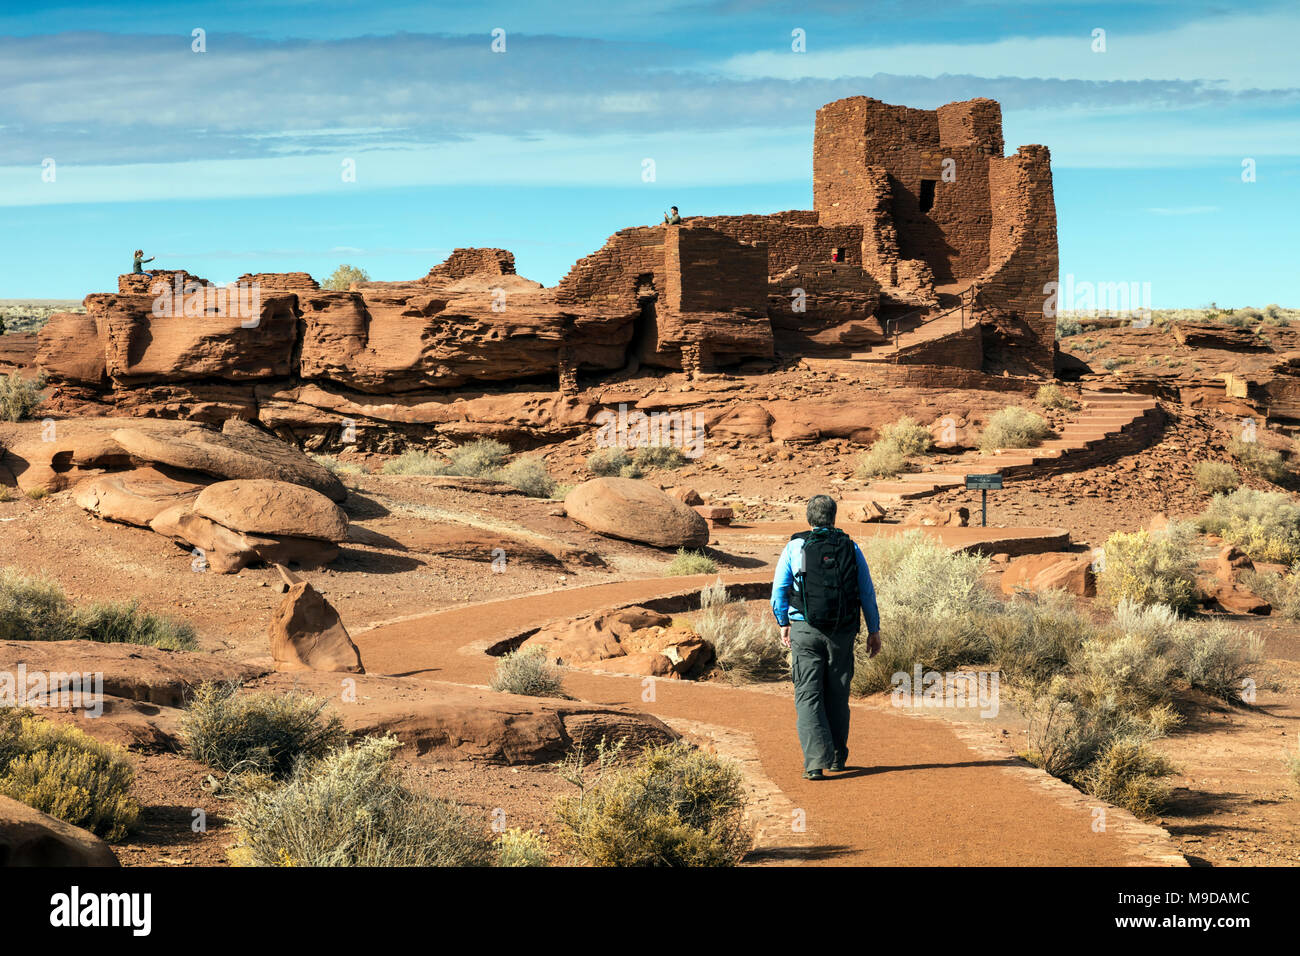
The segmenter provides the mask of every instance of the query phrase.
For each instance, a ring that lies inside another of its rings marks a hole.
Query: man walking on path
[[[770,602],[781,632],[782,642],[790,648],[797,717],[797,731],[804,756],[804,778],[811,780],[824,780],[824,770],[843,771],[846,766],[850,716],[849,697],[854,668],[854,646],[860,625],[860,614],[866,614],[869,656],[874,657],[881,648],[879,616],[871,576],[862,550],[842,531],[835,528],[836,504],[828,495],[816,495],[808,502],[806,515],[811,531],[794,534],[778,560]]]

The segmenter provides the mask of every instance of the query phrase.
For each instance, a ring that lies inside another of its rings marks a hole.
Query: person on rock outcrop
[[[134,253],[133,274],[151,274],[142,269],[143,263],[154,261],[155,256],[147,259],[143,259],[143,250],[137,249]]]
[[[804,779],[823,780],[825,770],[840,772],[846,768],[850,713],[849,698],[854,669],[854,647],[860,625],[860,613],[866,616],[869,656],[874,657],[881,649],[880,622],[870,571],[860,547],[835,525],[837,505],[828,495],[817,495],[809,500],[806,512],[811,531],[795,534],[782,552],[774,576],[771,604],[785,646],[790,647],[797,719],[796,727],[804,757]]]
[[[670,212],[664,214],[664,223],[671,225],[678,225],[682,224],[682,219],[679,214],[677,206],[670,207]]]

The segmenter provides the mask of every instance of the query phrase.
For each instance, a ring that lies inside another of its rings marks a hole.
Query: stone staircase
[[[934,470],[900,475],[892,479],[874,481],[864,489],[845,493],[841,498],[846,502],[876,501],[884,504],[922,498],[947,489],[964,487],[967,474],[1001,474],[1004,479],[1041,476],[1086,468],[1139,451],[1148,446],[1160,429],[1164,419],[1153,397],[1129,393],[1087,392],[1082,394],[1083,407],[1070,422],[1060,429],[1057,437],[1032,448],[999,450],[988,456],[975,452],[966,453],[955,461],[936,466]]]
[[[978,332],[977,324],[969,314],[964,319],[959,311],[939,316],[926,322],[924,316],[918,324],[881,343],[871,346],[869,351],[852,353],[848,357],[848,361],[865,362],[895,362],[902,355],[920,346],[935,343],[950,336],[966,333],[971,334]]]

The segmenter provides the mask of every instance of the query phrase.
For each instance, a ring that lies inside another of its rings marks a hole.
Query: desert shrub
[[[363,473],[362,467],[358,464],[351,462],[344,462],[332,456],[311,454],[312,459],[335,475],[359,475]]]
[[[186,754],[196,761],[228,775],[258,775],[279,779],[289,774],[298,761],[318,759],[347,739],[339,716],[324,716],[327,700],[295,693],[242,693],[239,681],[224,683],[207,682],[198,687],[180,720],[180,731]]]
[[[556,808],[561,842],[594,866],[731,866],[739,863],[752,846],[753,835],[746,819],[747,795],[741,774],[734,765],[679,741],[663,746],[647,748],[632,760],[602,759],[598,774],[591,782],[578,775],[569,777],[579,786],[579,795],[558,799]],[[571,765],[580,766],[581,755]]]
[[[1162,604],[1181,612],[1192,608],[1196,591],[1195,571],[1196,566],[1192,550],[1192,529],[1184,523],[1174,523],[1165,531],[1114,532],[1104,545],[1102,567],[1098,579],[1098,596],[1115,606],[1125,599],[1141,605]]]
[[[196,630],[189,623],[141,610],[137,601],[96,603],[74,612],[74,624],[77,637],[105,643],[126,643],[152,646],[170,650],[191,650],[197,646]]]
[[[701,591],[701,608],[693,620],[694,631],[714,649],[715,664],[728,679],[738,682],[751,682],[784,679],[789,673],[789,650],[781,643],[779,628],[769,613],[752,614],[743,602],[732,600],[720,579]]]
[[[500,867],[545,867],[549,865],[548,841],[543,835],[515,828],[510,828],[501,833],[496,840],[496,848],[497,854],[496,865]]]
[[[674,445],[658,444],[649,444],[637,448],[634,454],[634,462],[642,471],[658,468],[670,469],[679,467],[685,464],[687,459],[683,452]]]
[[[855,648],[856,661],[853,691],[861,695],[889,688],[895,672],[911,673],[918,663],[924,670],[946,671],[990,660],[993,649],[985,619],[1002,605],[981,581],[988,560],[978,555],[950,552],[930,537],[914,530],[902,535],[872,539],[864,548],[875,586],[882,632],[889,635],[877,657],[869,657],[865,641],[859,640]]]
[[[869,450],[861,454],[855,473],[857,477],[866,479],[894,477],[907,467],[907,459],[897,447],[889,444],[882,444],[878,439]]]
[[[1104,632],[1083,643],[1074,666],[1076,685],[1081,699],[1085,704],[1110,706],[1131,714],[1144,713],[1161,704],[1169,702],[1172,692],[1173,664],[1148,637],[1140,633],[1126,633],[1108,634]]]
[[[712,573],[717,572],[717,565],[715,561],[700,551],[679,548],[674,559],[664,568],[664,576],[677,576]]]
[[[381,473],[392,475],[439,475],[446,474],[451,462],[439,455],[428,450],[408,450],[384,463]]]
[[[1159,718],[1153,723],[1101,701],[1089,706],[1079,698],[1070,680],[1062,674],[1042,688],[1035,688],[1021,706],[1028,721],[1026,759],[1052,775],[1078,785],[1081,777],[1114,741],[1122,739],[1148,741],[1160,736]]]
[[[548,654],[540,648],[531,648],[505,654],[499,660],[489,686],[495,691],[528,696],[563,697],[563,671],[550,660]]]
[[[1062,339],[1079,334],[1084,330],[1082,325],[1075,317],[1058,316],[1056,322],[1056,339]]]
[[[1221,494],[1229,492],[1240,486],[1240,477],[1234,468],[1224,462],[1212,461],[1202,461],[1197,463],[1194,469],[1194,477],[1197,484],[1204,492],[1211,494]]]
[[[589,472],[598,477],[618,476],[624,467],[632,464],[632,459],[624,448],[616,447],[604,447],[593,452],[586,458],[586,465]]]
[[[450,465],[446,473],[452,475],[476,477],[495,477],[495,473],[503,464],[510,451],[509,447],[503,443],[492,439],[478,439],[448,451]]]
[[[1066,670],[1071,660],[1096,630],[1094,623],[1076,607],[1072,598],[1066,593],[1058,591],[1023,595],[1005,603],[1003,613],[986,616],[986,621],[994,659],[1003,673],[1010,679],[1030,684],[1047,681]]]
[[[905,469],[909,458],[925,454],[931,450],[933,443],[929,430],[909,417],[905,417],[882,427],[880,436],[860,458],[856,474],[862,478],[892,477]]]
[[[622,466],[618,473],[620,477],[630,479],[639,479],[643,476],[643,472],[640,467],[634,461]]]
[[[1038,388],[1034,401],[1042,407],[1050,409],[1075,410],[1081,406],[1071,398],[1057,385],[1053,383],[1046,383]]]
[[[1235,439],[1229,443],[1228,452],[1248,471],[1273,482],[1281,480],[1287,474],[1283,456],[1279,451],[1266,448],[1258,442]]]
[[[26,497],[33,501],[38,501],[43,499],[49,495],[49,490],[42,486],[36,486],[28,489],[25,493]]]
[[[0,711],[0,793],[112,841],[121,840],[138,817],[139,807],[130,794],[135,774],[124,749],[98,741],[70,725],[58,724],[8,709]]]
[[[13,568],[2,568],[0,572],[0,640],[68,640],[75,636],[72,607],[59,585],[50,579],[26,575]]]
[[[557,484],[547,471],[544,461],[535,457],[526,457],[514,460],[497,472],[495,476],[504,483],[519,490],[532,497],[541,498],[550,498],[555,492]]]
[[[1279,492],[1262,492],[1247,488],[1240,488],[1226,495],[1215,495],[1196,522],[1203,532],[1219,535],[1225,542],[1238,546],[1253,559],[1290,564],[1300,559],[1300,508],[1286,494]]]
[[[1241,701],[1245,682],[1263,660],[1262,642],[1258,636],[1244,632],[1223,622],[1196,624],[1189,623],[1176,634],[1171,651],[1172,669],[1192,686],[1221,699],[1235,703]]]
[[[345,291],[349,290],[353,282],[369,281],[370,277],[365,270],[346,264],[342,264],[328,277],[321,282],[321,288],[334,291]]]
[[[1168,759],[1154,750],[1148,741],[1132,737],[1119,737],[1110,741],[1084,771],[1078,776],[1077,783],[1083,790],[1093,796],[1126,809],[1139,817],[1150,818],[1166,805],[1171,789],[1165,778],[1173,774],[1175,769]]]
[[[0,485],[0,503],[7,503],[14,500],[13,493],[9,486]]]
[[[399,743],[391,738],[367,738],[351,748],[339,748],[317,760],[301,761],[282,785],[246,792],[232,820],[239,832],[239,843],[231,855],[239,864],[261,866],[489,866],[495,859],[493,842],[452,802],[416,793],[404,786],[391,758]]]
[[[1000,410],[993,415],[979,437],[978,444],[981,450],[987,452],[1003,448],[1027,448],[1037,444],[1050,434],[1050,426],[1041,416],[1017,406],[1011,406]]]
[[[1295,755],[1287,758],[1285,763],[1289,775],[1292,781],[1296,786],[1300,786],[1300,755]]]
[[[42,377],[32,381],[16,371],[5,375],[0,375],[0,420],[16,422],[29,418],[42,401],[41,391],[45,385]]]

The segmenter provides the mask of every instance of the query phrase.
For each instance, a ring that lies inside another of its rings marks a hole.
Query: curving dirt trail
[[[643,709],[669,722],[726,728],[749,741],[764,775],[785,798],[769,802],[762,859],[826,865],[1169,865],[1183,862],[1163,830],[1144,825],[1119,809],[1107,807],[1105,832],[1094,832],[1093,800],[996,749],[962,740],[961,731],[939,719],[899,711],[871,700],[854,703],[848,771],[822,782],[803,781],[790,685],[755,689],[686,681],[655,681],[653,700],[643,700],[643,678],[566,670],[566,691],[582,699]],[[482,648],[545,622],[700,587],[711,579],[704,577],[638,579],[462,606],[377,626],[354,636],[370,672],[486,685],[496,662]],[[723,576],[728,584],[770,580],[770,569]],[[806,834],[791,824],[802,816],[806,821]]]

